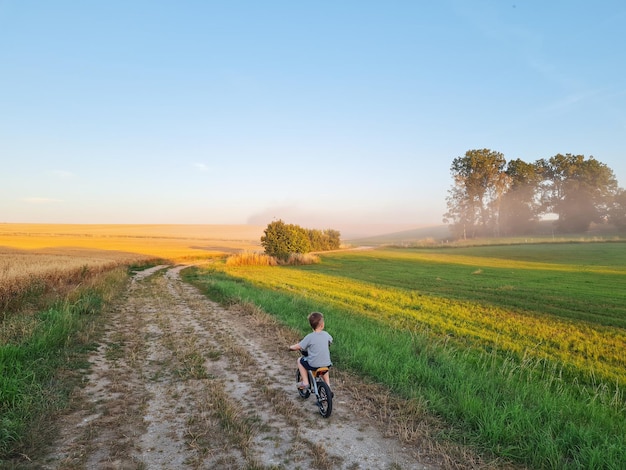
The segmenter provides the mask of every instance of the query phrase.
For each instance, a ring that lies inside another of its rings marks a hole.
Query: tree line
[[[451,166],[453,184],[446,199],[447,211],[444,215],[444,223],[449,224],[453,236],[464,239],[482,236],[502,236],[525,235],[534,233],[540,220],[548,214],[556,214],[555,230],[561,233],[579,233],[588,230],[592,223],[611,223],[621,231],[626,231],[626,191],[618,186],[614,173],[607,165],[590,156],[567,154],[558,154],[548,159],[540,159],[528,164],[519,158],[507,162],[502,153],[488,149],[468,150],[464,156],[455,158]]]
[[[339,231],[331,229],[321,230],[304,228],[294,224],[287,224],[281,220],[277,220],[268,224],[261,239],[261,244],[264,248],[266,254],[281,260],[287,260],[292,253],[303,254],[312,252],[333,250],[340,248],[341,243]]]

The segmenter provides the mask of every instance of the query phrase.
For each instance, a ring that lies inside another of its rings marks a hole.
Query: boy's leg
[[[328,370],[323,376],[323,378],[327,385],[330,387],[330,379],[329,375],[330,373]]]
[[[300,372],[301,377],[301,381],[308,387],[308,374],[307,370],[302,364],[300,358],[297,361],[297,365]]]

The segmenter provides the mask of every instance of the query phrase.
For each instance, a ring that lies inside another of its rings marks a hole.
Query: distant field
[[[614,227],[603,225],[592,225],[587,232],[580,234],[561,234],[555,233],[552,221],[543,221],[538,224],[535,234],[515,237],[496,237],[461,240],[454,240],[448,225],[436,225],[366,237],[352,237],[345,241],[354,246],[362,245],[373,246],[391,245],[408,247],[431,246],[463,246],[508,244],[565,242],[576,241],[608,241],[625,240],[626,234],[619,234]]]
[[[263,227],[243,225],[96,225],[52,224],[0,224],[0,247],[18,248],[24,250],[43,250],[49,254],[64,254],[90,256],[86,250],[105,251],[109,253],[92,253],[97,257],[133,258],[137,255],[154,258],[182,259],[204,257],[217,254],[260,249],[260,238],[263,233]]]

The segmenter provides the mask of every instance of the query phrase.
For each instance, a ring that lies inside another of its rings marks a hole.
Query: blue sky
[[[312,228],[342,228],[348,224],[393,224],[412,226],[442,223],[452,160],[471,149],[486,148],[502,152],[507,160],[520,158],[528,162],[566,152],[594,157],[612,168],[621,187],[626,186],[626,3],[619,1],[332,1],[62,1],[0,0],[0,222],[85,223],[189,223],[265,225],[278,218]]]

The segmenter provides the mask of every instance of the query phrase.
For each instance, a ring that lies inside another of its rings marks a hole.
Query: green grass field
[[[284,323],[306,333],[306,315],[313,310],[322,310],[327,318],[327,328],[337,340],[332,350],[335,365],[367,376],[390,387],[396,394],[424,401],[432,413],[444,419],[451,425],[447,438],[466,443],[482,452],[536,468],[620,468],[626,460],[626,289],[626,246],[622,243],[565,243],[434,249],[389,249],[325,254],[320,264],[295,267],[229,267],[217,264],[205,271],[190,272],[186,275],[218,300],[253,302],[279,318]]]

